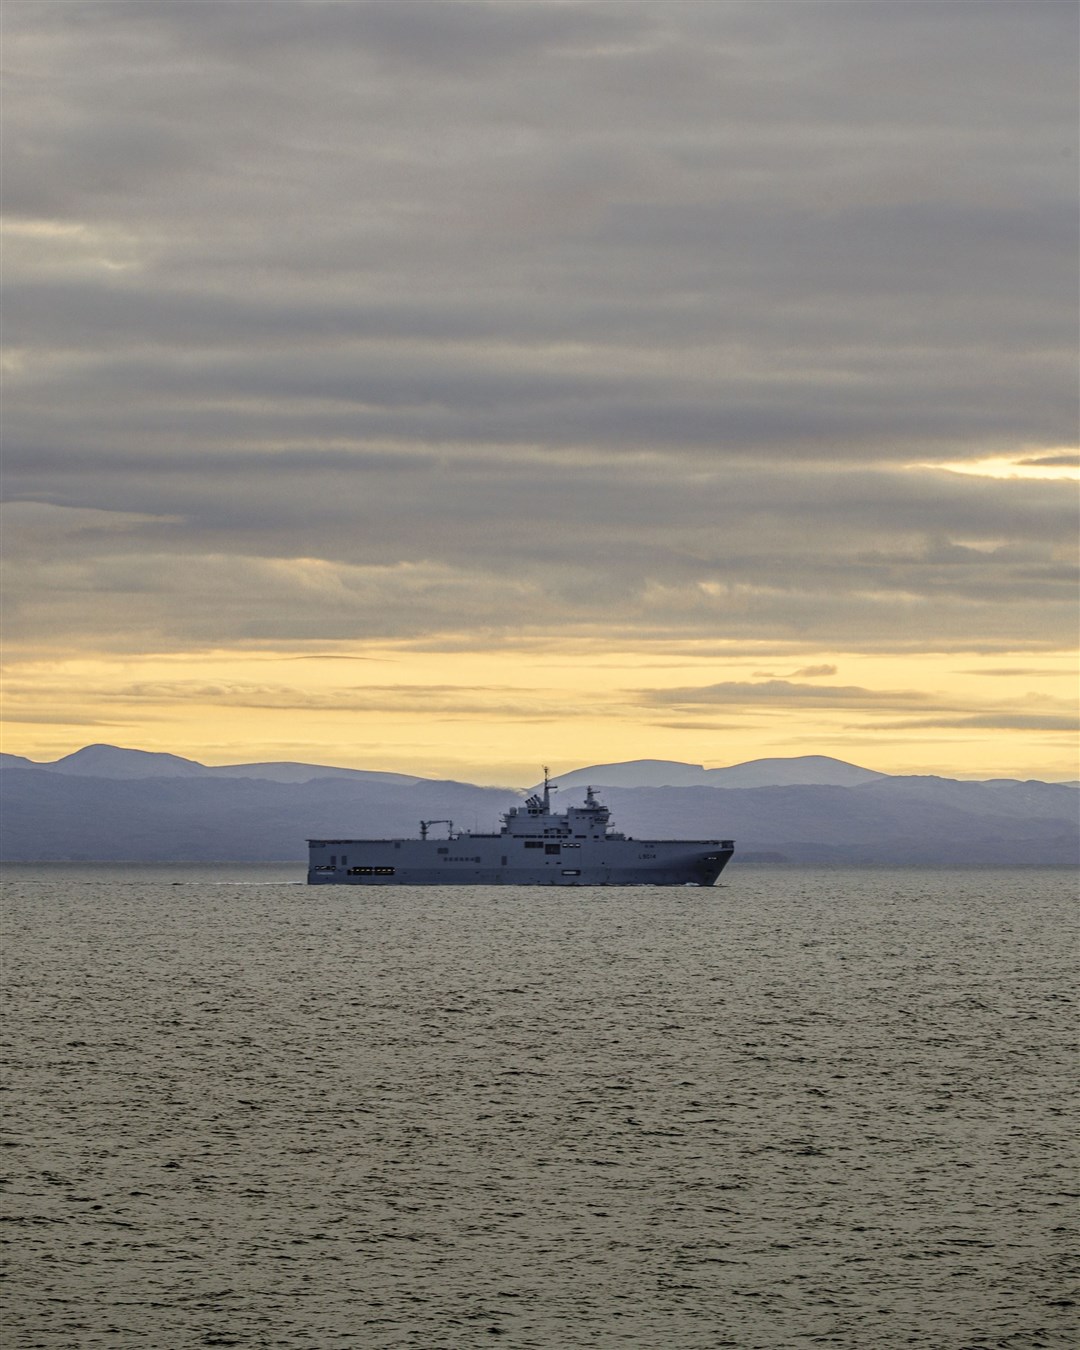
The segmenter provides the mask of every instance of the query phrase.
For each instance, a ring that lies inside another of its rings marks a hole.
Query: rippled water
[[[674,1347],[1029,1348],[1075,1345],[1078,1298],[1068,1270],[1078,1214],[1065,1091],[1074,1074],[1075,877],[1064,871],[969,872],[740,870],[735,864],[716,889],[307,889],[287,869],[9,868],[5,891],[4,1347],[471,1347]]]

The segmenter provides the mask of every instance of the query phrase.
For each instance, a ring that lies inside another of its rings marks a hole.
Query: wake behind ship
[[[735,850],[732,840],[636,840],[609,829],[610,813],[589,786],[584,804],[561,813],[552,812],[550,794],[556,790],[545,769],[543,791],[503,814],[500,833],[454,832],[452,821],[421,821],[419,838],[371,839],[309,839],[308,884],[385,885],[533,885],[556,886],[650,885],[713,885]],[[430,825],[447,825],[446,839],[428,839]]]

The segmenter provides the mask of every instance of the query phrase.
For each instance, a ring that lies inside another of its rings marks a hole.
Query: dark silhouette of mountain
[[[61,774],[112,779],[137,779],[167,777],[195,777],[205,774],[206,768],[197,762],[171,754],[120,748],[105,744],[92,744],[47,765],[40,766]]]
[[[25,757],[4,752],[0,752],[0,768],[13,768],[17,767],[28,768],[43,767]]]
[[[597,765],[557,775],[553,780],[564,791],[586,786],[631,788],[647,786],[673,786],[684,787],[705,785],[708,781],[708,771],[702,766],[673,761],[646,759],[618,763]]]
[[[789,758],[766,758],[749,761],[725,768],[719,768],[707,771],[709,785],[726,788],[744,788],[770,786],[818,785],[823,786],[855,786],[880,780],[888,776],[827,756],[802,756]]]
[[[881,779],[886,775],[825,756],[802,756],[787,758],[762,758],[722,768],[706,769],[701,766],[661,760],[640,760],[594,766],[558,776],[557,781],[563,789],[589,785],[600,787],[676,787],[699,786],[734,788],[789,785],[821,785],[850,786]]]
[[[6,860],[295,861],[299,877],[306,863],[306,837],[416,837],[420,819],[451,818],[459,829],[497,830],[499,814],[521,798],[507,789],[307,765],[239,765],[210,768],[176,756],[95,746],[45,766],[14,756],[0,757],[0,856]],[[603,765],[562,776],[560,806],[581,802],[585,783],[602,786],[617,828],[636,838],[735,838],[735,866],[756,860],[804,864],[1075,865],[1079,852],[1076,785],[1000,780],[973,782],[933,777],[886,776],[818,756],[791,760],[765,760],[709,772],[705,784],[603,786],[603,769]],[[734,769],[761,774],[854,774],[853,784],[806,782],[719,786]],[[644,761],[644,773],[667,772],[664,761]]]
[[[559,776],[557,781],[564,790],[586,785],[620,787],[703,786],[744,787],[797,784],[854,785],[887,776],[826,756],[759,759],[710,771],[701,766],[663,760],[640,760],[593,766]],[[327,777],[406,784],[427,781],[414,776],[294,762],[252,763],[209,767],[196,761],[171,754],[94,744],[50,763],[36,763],[18,756],[0,757],[0,763],[45,769],[53,772],[116,779],[168,777],[218,777],[263,779],[280,782],[302,782]]]
[[[401,784],[318,777],[300,784],[244,778],[93,779],[38,769],[10,768],[0,773],[0,857],[5,860],[258,861],[296,860],[299,867],[306,865],[306,837],[417,835],[419,820],[451,816],[459,827],[495,829],[498,815],[514,798],[503,790],[423,780]]]
[[[719,789],[610,789],[604,794],[621,829],[637,838],[711,835],[720,822],[723,834],[737,841],[735,862],[760,853],[788,862],[908,865],[1074,865],[1080,856],[1077,807],[1080,794],[1066,785],[999,781],[990,783],[888,777],[860,786],[801,785]]]
[[[414,776],[337,767],[288,762],[255,763],[219,766],[206,766],[197,761],[170,754],[117,747],[105,744],[93,744],[53,762],[36,763],[20,756],[0,755],[0,767],[34,767],[57,773],[119,780],[152,778],[199,777],[249,778],[283,782],[304,782],[316,778],[348,778],[405,784],[423,781]]]
[[[209,776],[228,778],[253,778],[285,783],[307,782],[319,778],[348,779],[407,785],[425,781],[414,776],[385,772],[313,765],[294,762],[271,762],[207,767],[205,771]]]

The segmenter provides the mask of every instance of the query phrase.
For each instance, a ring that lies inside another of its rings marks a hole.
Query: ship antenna
[[[559,790],[556,785],[551,784],[550,779],[550,770],[548,765],[542,766],[544,783],[543,798],[543,806],[545,814],[550,813],[550,792]]]

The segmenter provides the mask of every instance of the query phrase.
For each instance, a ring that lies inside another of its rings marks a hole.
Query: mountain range
[[[219,778],[249,778],[280,782],[305,782],[317,778],[341,778],[409,784],[421,781],[414,777],[391,773],[287,762],[278,762],[209,766],[173,754],[122,748],[104,744],[93,744],[52,762],[35,762],[20,756],[0,753],[0,768],[35,768],[66,775],[117,780],[208,777]]]
[[[0,858],[9,861],[294,861],[303,872],[307,837],[416,836],[420,819],[452,818],[458,828],[497,831],[500,813],[522,799],[518,791],[383,772],[286,762],[209,766],[175,755],[93,744],[48,764],[0,754]],[[673,761],[643,760],[581,768],[558,777],[560,805],[579,802],[588,784],[602,790],[616,827],[637,838],[734,837],[737,863],[968,865],[1075,865],[1080,854],[1077,784],[1011,780],[964,781],[941,777],[887,775],[821,755],[755,760],[715,770]]]

